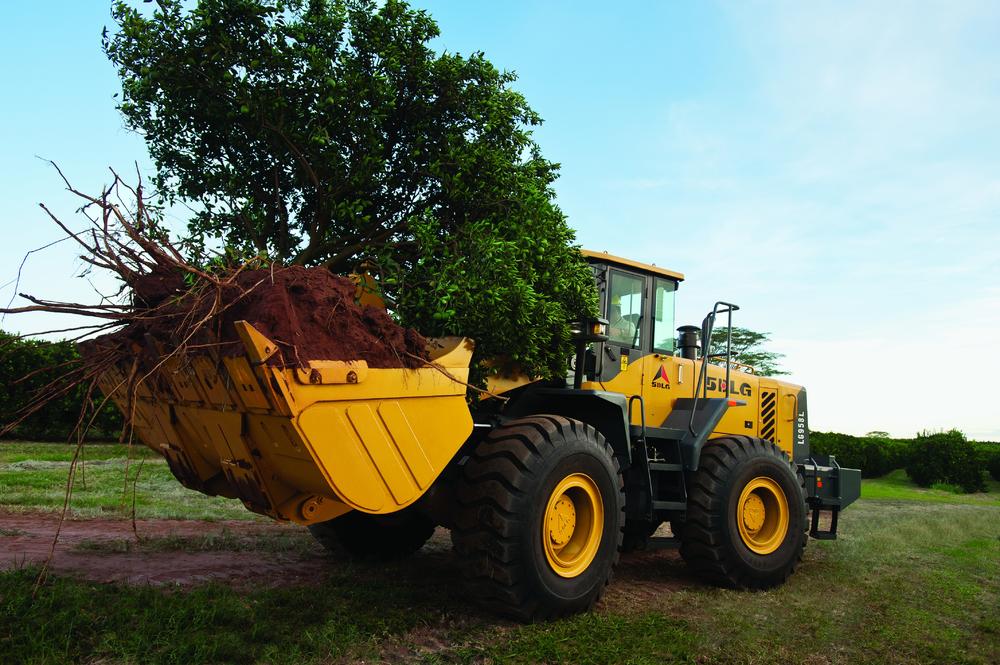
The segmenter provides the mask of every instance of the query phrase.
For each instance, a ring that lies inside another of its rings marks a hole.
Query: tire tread
[[[725,529],[725,507],[727,498],[724,493],[725,479],[744,461],[767,456],[787,465],[804,491],[804,480],[788,456],[772,442],[745,436],[725,436],[711,441],[702,451],[698,470],[692,478],[688,509],[681,535],[681,556],[697,574],[718,585],[746,589],[768,589],[784,583],[800,564],[807,539],[805,535],[807,512],[803,506],[803,522],[800,526],[803,533],[789,564],[774,575],[759,575],[743,566],[728,546]]]
[[[519,419],[497,428],[477,445],[466,462],[458,482],[456,523],[452,531],[452,538],[467,591],[489,610],[523,621],[553,618],[590,609],[611,582],[624,530],[624,487],[618,462],[610,445],[593,427],[561,416],[539,415]],[[556,452],[559,439],[586,438],[613,461],[621,509],[621,519],[612,561],[607,574],[596,593],[587,599],[586,606],[554,607],[540,602],[529,587],[523,563],[516,552],[517,534],[528,528],[523,519],[522,503],[530,499],[522,489],[532,485],[544,460]]]

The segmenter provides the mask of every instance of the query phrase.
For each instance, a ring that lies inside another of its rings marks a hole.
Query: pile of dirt
[[[240,263],[190,261],[162,230],[155,206],[145,205],[141,184],[133,188],[115,176],[113,183],[96,196],[84,195],[63,178],[69,191],[81,199],[89,226],[84,230],[74,232],[42,205],[51,218],[82,250],[81,261],[114,276],[123,285],[117,293],[89,303],[55,301],[20,293],[28,305],[0,308],[2,314],[37,312],[83,317],[90,324],[45,331],[38,334],[86,330],[75,338],[82,358],[68,360],[51,369],[55,379],[45,379],[7,423],[0,423],[0,436],[11,431],[58,399],[77,394],[82,405],[77,427],[87,429],[97,416],[89,413],[101,380],[114,368],[126,370],[128,381],[155,380],[164,363],[200,354],[217,362],[226,356],[242,356],[245,352],[234,323],[243,319],[277,344],[279,351],[267,359],[272,366],[301,367],[314,360],[364,360],[373,368],[421,368],[429,361],[424,337],[395,323],[384,309],[361,305],[356,299],[357,287],[351,279],[333,274],[325,268],[269,265],[259,256]],[[27,373],[23,379],[37,375],[37,370]]]
[[[288,266],[246,270],[233,274],[223,287],[211,284],[189,286],[178,276],[171,274],[147,275],[132,285],[134,302],[156,312],[156,316],[136,318],[123,329],[91,340],[80,347],[84,355],[93,357],[102,350],[121,356],[127,350],[147,354],[154,363],[159,353],[154,349],[171,349],[186,345],[188,354],[243,355],[244,348],[238,337],[234,323],[243,319],[278,345],[280,351],[268,363],[290,366],[301,366],[311,360],[365,360],[371,368],[417,368],[426,365],[426,340],[416,331],[398,326],[384,309],[358,303],[356,282],[319,267]]]

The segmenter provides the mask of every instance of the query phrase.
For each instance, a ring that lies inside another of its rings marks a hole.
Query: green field
[[[908,500],[935,503],[1000,506],[1000,483],[991,478],[987,480],[987,492],[981,493],[963,494],[956,488],[945,486],[936,486],[929,488],[918,487],[911,482],[904,470],[900,469],[879,478],[864,480],[862,484],[862,498],[878,500]]]
[[[619,575],[602,604],[592,613],[556,622],[524,626],[497,620],[470,607],[455,578],[449,552],[422,552],[409,561],[378,565],[352,564],[330,557],[329,576],[310,585],[241,589],[219,584],[167,590],[50,578],[33,596],[34,570],[0,573],[0,663],[197,663],[201,662],[322,663],[349,662],[496,663],[995,663],[1000,660],[1000,487],[994,482],[989,493],[971,496],[916,488],[899,472],[864,482],[863,499],[842,515],[841,538],[832,542],[810,541],[802,567],[783,588],[763,593],[736,592],[704,586],[688,576],[682,563],[671,555],[623,557]],[[46,489],[49,482],[65,483],[66,467],[31,467],[30,462],[67,462],[67,447],[0,443],[0,502],[6,510],[14,497],[18,511],[61,506],[61,491]],[[238,507],[171,487],[163,464],[147,458],[138,484],[137,511],[140,517],[171,516],[230,517]],[[88,489],[75,492],[81,514],[104,514],[121,500],[124,464],[98,479],[88,467]],[[262,543],[261,556],[270,556],[276,548],[307,548],[305,531],[296,531],[287,544]],[[122,460],[121,448],[88,451],[87,459]],[[228,548],[226,538],[206,544],[177,542],[159,547]]]
[[[104,445],[87,445],[82,448],[82,462],[78,461],[75,471],[69,513],[76,517],[99,517],[131,516],[134,499],[136,518],[189,519],[259,519],[253,514],[248,512],[238,500],[205,496],[182,487],[171,473],[164,459],[144,446]],[[73,446],[60,444],[0,442],[0,507],[9,512],[24,510],[62,510],[66,495],[68,474],[75,450]]]

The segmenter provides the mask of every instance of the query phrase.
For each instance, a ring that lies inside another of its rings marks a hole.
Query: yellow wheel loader
[[[736,588],[765,589],[783,583],[800,562],[807,537],[836,538],[838,512],[860,496],[860,472],[809,452],[806,392],[802,387],[759,375],[731,360],[730,348],[711,349],[712,331],[722,316],[729,331],[737,306],[718,302],[700,326],[674,326],[674,299],[682,274],[602,253],[584,251],[600,292],[602,317],[578,323],[571,375],[558,382],[533,381],[525,377],[497,377],[489,385],[491,395],[470,407],[465,392],[473,343],[460,337],[431,340],[429,366],[418,369],[375,369],[360,361],[312,361],[290,369],[268,361],[279,348],[246,322],[236,323],[246,354],[238,357],[172,357],[128,399],[125,366],[104,374],[101,387],[124,410],[131,410],[135,431],[146,445],[162,454],[181,484],[207,494],[239,498],[251,511],[305,525],[323,545],[358,558],[384,559],[418,551],[439,524],[450,529],[458,564],[471,597],[501,613],[523,620],[561,616],[591,608],[609,582],[621,550],[675,546],[694,571],[712,582]],[[671,538],[652,537],[665,521],[671,525]]]

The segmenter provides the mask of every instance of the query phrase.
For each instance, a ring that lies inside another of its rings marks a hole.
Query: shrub
[[[825,455],[834,455],[841,466],[861,469],[863,477],[878,477],[906,465],[910,444],[910,440],[892,439],[879,433],[875,436],[860,437],[838,433],[810,432],[810,447],[812,452]]]
[[[0,428],[16,420],[23,408],[33,400],[37,392],[45,389],[80,358],[74,345],[67,341],[53,342],[25,339],[0,331]],[[67,440],[77,423],[86,395],[86,387],[81,385],[47,403],[44,408],[25,419],[6,436],[31,440]],[[88,433],[88,440],[115,440],[121,428],[121,418],[116,408],[107,402]],[[95,394],[90,412],[103,400],[102,396]]]
[[[923,433],[917,436],[912,448],[909,461],[906,466],[906,470],[911,479],[920,486],[929,487],[936,483],[944,483],[958,485],[966,492],[985,491],[984,467],[980,452],[973,443],[968,441],[963,433],[957,430],[941,433]]]
[[[1000,442],[976,442],[975,445],[979,454],[981,463],[995,480],[1000,481]]]

